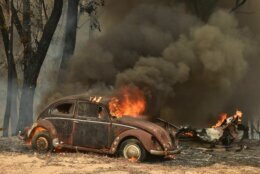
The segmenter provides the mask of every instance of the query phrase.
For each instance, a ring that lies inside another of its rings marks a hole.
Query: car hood
[[[169,150],[170,149],[172,149],[172,141],[168,132],[164,129],[158,125],[155,124],[151,122],[135,118],[131,117],[125,117],[118,119],[118,121],[119,123],[138,128],[150,133],[151,134],[156,138],[163,147]]]

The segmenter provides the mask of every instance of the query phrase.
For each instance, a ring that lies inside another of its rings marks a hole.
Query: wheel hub
[[[124,148],[124,157],[130,160],[136,160],[136,161],[140,159],[141,154],[141,150],[140,149],[137,145],[132,145],[133,144],[129,145],[125,145],[127,146]]]
[[[47,139],[43,137],[39,137],[37,140],[36,145],[37,143],[37,149],[41,151],[44,151],[48,149],[48,140]]]

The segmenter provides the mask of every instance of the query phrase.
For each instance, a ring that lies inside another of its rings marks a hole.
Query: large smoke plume
[[[249,114],[258,114],[257,110],[253,113],[251,108],[256,108],[259,100],[255,98],[249,107],[246,103],[254,92],[258,97],[260,92],[255,89],[251,91],[249,87],[256,83],[252,76],[259,71],[257,58],[259,45],[247,28],[240,26],[236,18],[227,12],[218,10],[210,17],[206,24],[193,15],[188,13],[184,6],[178,5],[171,1],[165,1],[161,2],[144,0],[127,2],[110,0],[103,18],[105,31],[99,36],[80,46],[82,48],[72,59],[66,82],[58,91],[63,95],[85,92],[107,95],[122,86],[132,84],[144,91],[148,104],[147,115],[154,116],[160,116],[168,120],[195,124],[208,123],[221,111],[233,111],[238,108]]]

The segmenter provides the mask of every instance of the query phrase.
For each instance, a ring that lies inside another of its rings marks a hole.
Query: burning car
[[[118,114],[114,114],[110,110],[114,108],[115,112],[115,104],[118,102],[114,99],[105,99],[101,97],[90,97],[83,95],[76,96],[71,96],[60,99],[47,106],[39,116],[36,122],[29,128],[27,128],[19,134],[20,139],[24,140],[29,147],[38,152],[48,152],[65,148],[81,151],[88,151],[109,154],[118,154],[124,157],[124,158],[136,161],[143,161],[148,154],[159,156],[165,156],[175,154],[180,151],[175,144],[175,139],[171,137],[167,130],[151,122],[139,119],[129,116],[125,116]]]

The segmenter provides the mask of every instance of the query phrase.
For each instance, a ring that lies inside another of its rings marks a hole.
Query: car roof
[[[96,104],[99,103],[107,107],[109,103],[111,100],[111,98],[109,97],[102,97],[102,99],[98,102],[93,100],[96,98],[97,99],[101,97],[102,96],[97,97],[99,96],[92,96],[84,94],[79,94],[77,95],[72,95],[60,98],[51,102],[42,109],[40,113],[39,111],[39,117],[40,117],[42,113],[43,113],[52,106],[60,102],[65,102],[71,100],[83,100],[91,102]]]
[[[95,96],[91,96],[86,94],[80,94],[76,95],[72,95],[64,97],[61,98],[53,102],[52,103],[52,104],[55,103],[67,100],[86,100],[90,102],[96,103],[100,103],[106,105],[108,104],[111,99],[110,97]]]

